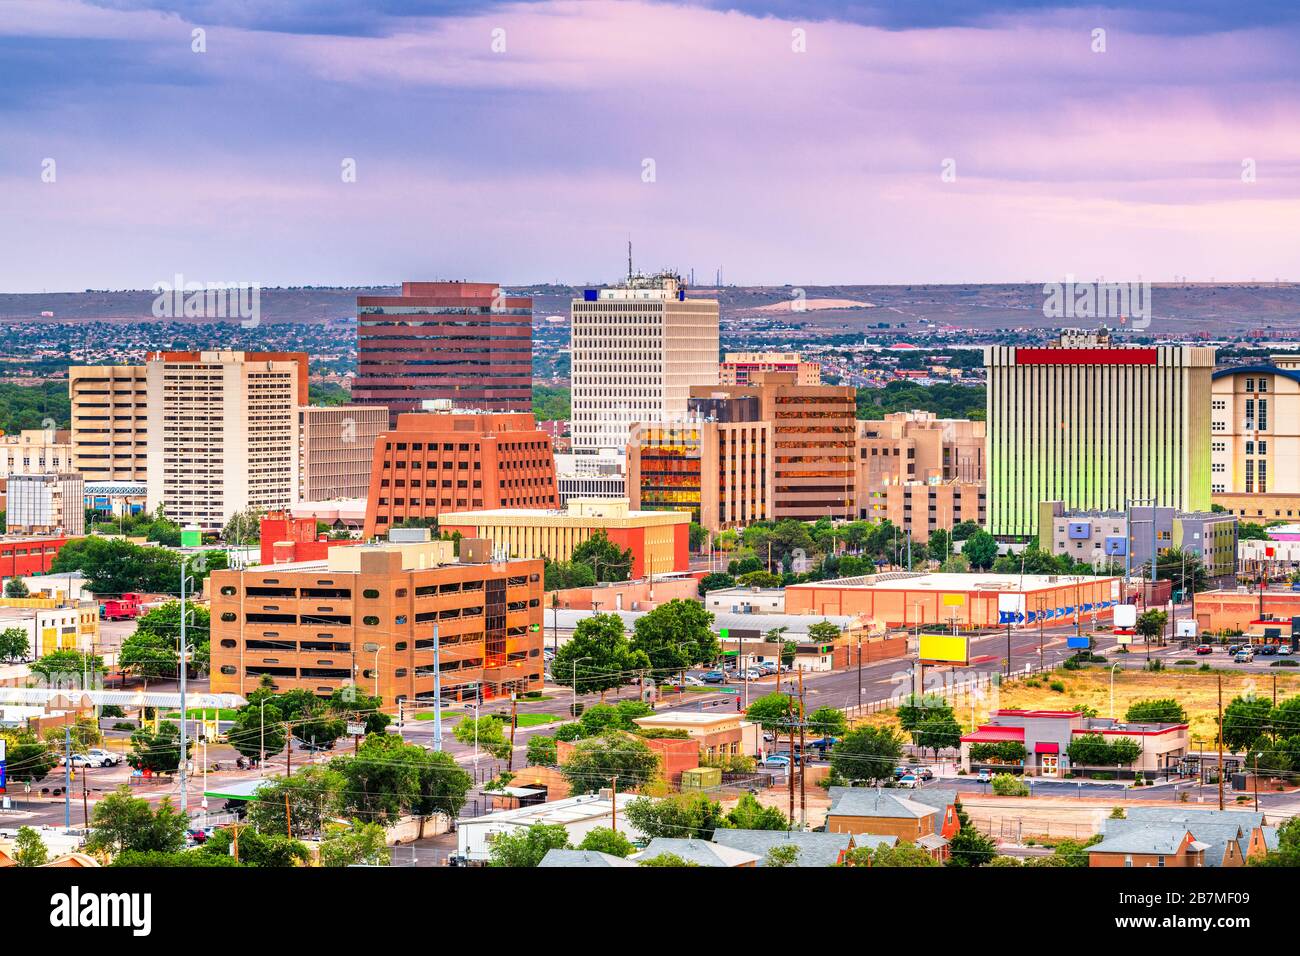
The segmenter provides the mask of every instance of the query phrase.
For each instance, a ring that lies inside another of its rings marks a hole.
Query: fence
[[[1031,662],[1013,670],[1009,677],[1001,672],[978,672],[955,679],[952,672],[936,675],[940,680],[931,682],[924,689],[924,695],[940,697],[954,707],[974,704],[973,698],[984,696],[986,692],[1008,680],[1020,679],[1038,673],[1047,673],[1054,670],[1057,664],[1038,665]],[[844,713],[850,721],[858,719],[870,714],[894,710],[903,705],[914,695],[911,688],[882,699],[844,708]]]

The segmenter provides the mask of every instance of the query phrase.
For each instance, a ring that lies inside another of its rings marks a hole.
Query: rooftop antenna
[[[629,237],[628,244],[628,278],[629,282],[632,280],[633,274],[632,243]]]

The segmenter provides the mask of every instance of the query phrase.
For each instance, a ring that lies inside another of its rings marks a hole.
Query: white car
[[[697,677],[690,675],[686,675],[681,683],[686,686],[706,686],[704,682]]]
[[[93,759],[98,758],[103,766],[117,766],[121,761],[121,756],[117,753],[97,748],[87,750],[87,756]],[[92,766],[98,766],[93,763]]]
[[[60,765],[64,765],[70,762],[73,767],[89,767],[96,768],[104,766],[104,762],[102,758],[94,757],[84,753],[75,753],[68,757],[60,757]]]

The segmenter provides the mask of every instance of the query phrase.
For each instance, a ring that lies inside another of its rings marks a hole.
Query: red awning
[[[985,742],[989,743],[1011,741],[1021,742],[1024,738],[1024,729],[1017,727],[1001,727],[994,725],[983,725],[973,733],[965,735],[961,738],[962,742]]]
[[[1034,753],[1039,754],[1059,754],[1059,744],[1054,742],[1040,742],[1035,743]]]

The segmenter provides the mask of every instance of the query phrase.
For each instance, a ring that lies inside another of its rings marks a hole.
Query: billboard
[[[0,737],[0,793],[6,792],[6,740]]]
[[[969,641],[967,637],[938,634],[921,634],[918,658],[922,661],[936,663],[947,663],[967,665],[969,656]]]
[[[1069,637],[1067,640],[1067,647],[1072,648],[1087,649],[1090,645],[1090,639],[1087,637]]]
[[[1113,624],[1115,628],[1132,628],[1136,626],[1137,612],[1136,605],[1130,604],[1120,604],[1115,606]]]
[[[965,605],[965,595],[961,593],[943,594],[942,599],[943,605],[949,607],[960,607]]]

